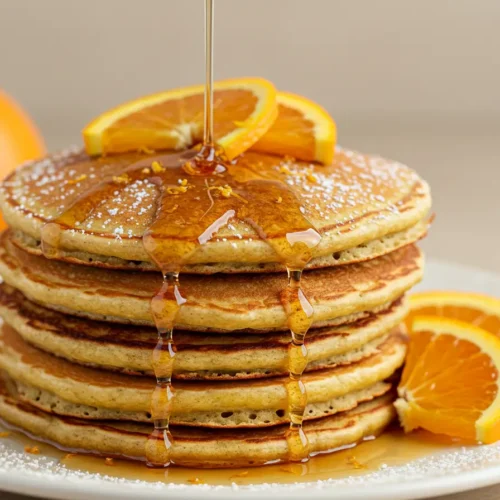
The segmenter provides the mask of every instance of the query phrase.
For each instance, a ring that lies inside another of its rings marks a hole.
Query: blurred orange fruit
[[[0,89],[0,180],[4,178],[16,167],[23,162],[39,157],[45,153],[45,148],[44,143],[38,130],[25,111],[16,103],[14,99]],[[6,227],[5,223],[0,215],[0,231]]]
[[[102,114],[84,128],[83,136],[87,153],[91,155],[97,155],[146,149],[157,150],[179,150],[188,148],[202,141],[204,122],[204,84],[170,90],[147,96],[122,104]],[[213,108],[214,130],[214,141],[224,149],[227,158],[232,159],[248,149],[264,135],[274,122],[278,113],[275,87],[269,82],[261,78],[237,78],[214,83],[214,104]]]

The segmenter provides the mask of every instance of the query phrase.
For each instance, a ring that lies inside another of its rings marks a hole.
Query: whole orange
[[[45,153],[45,146],[42,138],[37,128],[28,115],[14,99],[0,89],[0,180],[7,176],[13,169],[23,162],[32,159],[39,157]],[[6,227],[4,220],[0,217],[0,231]]]

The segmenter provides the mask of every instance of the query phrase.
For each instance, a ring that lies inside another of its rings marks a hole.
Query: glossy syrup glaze
[[[152,299],[151,309],[158,332],[158,342],[153,352],[153,366],[157,384],[152,396],[151,407],[154,429],[146,445],[146,456],[149,465],[165,467],[171,463],[171,450],[175,443],[169,425],[175,391],[172,380],[176,349],[174,338],[174,330],[176,317],[185,300],[182,295],[180,276],[181,269],[190,262],[190,257],[199,245],[203,245],[233,220],[240,220],[250,225],[261,238],[272,246],[279,261],[285,265],[288,273],[288,286],[282,293],[282,302],[287,314],[291,335],[288,360],[289,379],[286,384],[290,425],[287,437],[290,461],[301,461],[309,458],[308,440],[301,427],[308,398],[301,378],[308,361],[305,336],[313,320],[314,310],[301,289],[302,271],[312,257],[311,250],[321,241],[321,236],[303,214],[304,210],[295,192],[279,178],[266,178],[252,168],[247,169],[243,179],[238,165],[227,162],[223,151],[213,144],[213,0],[205,0],[206,70],[204,141],[200,150],[160,157],[137,162],[109,181],[104,181],[89,193],[85,193],[67,210],[42,229],[42,250],[47,257],[56,256],[61,227],[74,227],[76,222],[86,219],[102,200],[109,198],[117,183],[126,184],[142,181],[155,184],[159,193],[153,222],[143,236],[143,247],[163,274],[163,286]]]
[[[302,430],[302,420],[307,400],[301,377],[307,363],[307,349],[304,343],[305,337],[313,318],[313,309],[301,289],[302,270],[311,258],[311,250],[320,242],[321,236],[303,214],[301,204],[292,187],[282,181],[278,170],[271,176],[268,169],[262,175],[251,165],[227,162],[220,151],[213,151],[206,147],[196,151],[162,155],[137,161],[116,176],[102,182],[89,192],[83,192],[79,198],[58,217],[42,229],[42,249],[48,258],[56,255],[61,231],[89,217],[102,201],[110,197],[118,184],[145,182],[154,184],[158,192],[156,212],[153,222],[143,237],[144,247],[164,276],[163,285],[152,301],[151,307],[158,331],[158,343],[152,355],[157,384],[152,400],[152,413],[155,424],[155,430],[148,446],[148,457],[151,464],[169,464],[169,450],[173,442],[169,427],[169,419],[175,390],[172,386],[172,373],[176,350],[173,333],[176,315],[184,302],[179,274],[199,245],[206,244],[223,227],[238,219],[252,226],[260,238],[272,246],[278,258],[288,269],[288,285],[282,294],[282,302],[288,316],[291,333],[289,352],[289,380],[288,384],[290,425],[289,438],[290,460],[301,460],[308,457],[307,439]]]
[[[112,197],[117,185],[141,183],[154,184],[158,192],[155,217],[143,238],[144,248],[164,275],[163,285],[152,301],[151,306],[158,332],[158,342],[153,354],[153,363],[157,385],[152,397],[151,410],[155,424],[155,429],[147,446],[147,457],[151,465],[168,465],[170,461],[170,450],[174,442],[168,426],[175,390],[171,382],[176,349],[173,332],[177,314],[184,301],[179,274],[199,245],[206,244],[223,227],[238,219],[249,224],[262,239],[272,246],[278,260],[286,266],[288,274],[288,285],[282,294],[282,303],[287,313],[291,335],[289,350],[289,379],[288,384],[290,427],[288,437],[290,461],[302,460],[308,457],[307,438],[301,429],[307,398],[301,376],[307,364],[307,349],[304,342],[307,331],[312,323],[314,311],[301,289],[302,271],[312,256],[311,251],[320,241],[321,236],[303,214],[303,208],[292,187],[281,180],[279,170],[270,175],[269,169],[264,169],[261,175],[255,166],[227,162],[220,150],[204,145],[201,149],[177,154],[162,155],[137,161],[121,172],[80,195],[75,202],[52,221],[46,224],[42,231],[42,247],[45,257],[57,256],[61,231],[77,225],[99,207],[102,201]]]

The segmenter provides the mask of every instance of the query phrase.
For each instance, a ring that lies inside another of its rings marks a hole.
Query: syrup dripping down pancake
[[[28,342],[38,348],[77,363],[137,375],[153,375],[151,352],[157,341],[157,332],[153,328],[98,322],[63,314],[40,306],[30,301],[10,286],[0,284],[0,316]],[[271,333],[260,335],[235,334],[231,335],[191,333],[186,331],[176,331],[176,344],[177,350],[174,368],[174,378],[189,380],[232,380],[262,378],[286,374],[289,338],[289,333]],[[309,360],[307,371],[329,368],[358,361],[374,353],[390,331],[402,322],[407,312],[407,303],[401,299],[351,324],[311,330],[307,337]]]
[[[45,306],[88,318],[138,324],[152,324],[150,299],[161,286],[161,275],[153,273],[114,271],[63,263],[28,254],[11,243],[8,232],[0,236],[0,273],[6,282],[32,300]],[[280,273],[256,275],[216,275],[209,277],[183,274],[182,291],[186,300],[176,320],[176,329],[222,332],[227,331],[269,332],[287,329],[287,317],[279,296],[286,285],[286,276]],[[392,302],[420,280],[423,272],[423,256],[416,246],[411,245],[371,261],[333,268],[304,272],[302,288],[314,308],[313,328],[341,324],[359,319],[359,314]]]
[[[426,217],[414,225],[401,231],[385,235],[378,239],[372,240],[355,247],[335,252],[331,254],[314,258],[306,265],[304,269],[318,269],[367,261],[389,253],[416,242],[426,236],[431,220]],[[53,258],[64,262],[108,269],[135,271],[157,271],[155,264],[147,261],[134,261],[121,259],[116,257],[93,254],[80,251],[74,251],[59,249],[57,253]],[[252,273],[285,272],[285,267],[278,263],[265,263],[253,264],[234,262],[222,263],[190,264],[183,266],[182,272],[192,274],[203,274],[208,275],[218,273]],[[29,253],[39,256],[43,255],[41,242],[20,231],[12,231],[12,243]]]
[[[152,423],[151,412],[134,412],[101,408],[69,402],[54,394],[31,385],[14,381],[6,376],[10,387],[20,400],[34,407],[49,413],[65,417],[71,417],[86,420],[98,420],[132,422]],[[262,410],[255,411],[245,409],[232,412],[223,412],[219,415],[215,412],[198,412],[188,415],[187,414],[172,416],[170,423],[174,426],[179,425],[202,428],[212,428],[216,430],[233,428],[237,429],[271,427],[288,423],[289,418],[284,411]],[[395,387],[388,381],[380,381],[362,389],[319,403],[308,404],[304,420],[309,421],[319,419],[350,410],[363,403],[385,394]]]
[[[152,223],[159,194],[157,185],[146,177],[129,182],[124,174],[136,165],[149,165],[154,157],[138,154],[130,154],[111,157],[90,158],[81,152],[69,151],[27,164],[16,171],[1,185],[0,206],[10,226],[21,231],[37,242],[41,240],[41,228],[78,203],[86,208],[82,212],[82,220],[67,219],[58,246],[64,251],[116,258],[128,261],[152,262],[142,244],[142,238]],[[284,189],[291,191],[300,204],[303,215],[321,235],[321,242],[313,251],[313,259],[327,256],[324,266],[329,264],[334,253],[345,251],[411,228],[424,219],[430,208],[431,201],[428,186],[416,173],[402,164],[378,157],[364,155],[347,150],[338,150],[333,165],[327,166],[297,162],[275,156],[251,152],[242,155],[220,182],[244,184],[252,180],[279,182]],[[254,265],[271,263],[278,270],[281,266],[270,240],[285,239],[285,234],[268,235],[263,240],[248,223],[235,218],[216,232],[190,256],[190,265],[223,265],[216,270],[231,270],[233,264],[247,264],[250,271]],[[184,217],[199,218],[212,209],[213,198],[201,179],[192,176],[188,182],[197,187],[175,196],[178,213]],[[286,213],[286,206],[281,206],[278,196],[276,200],[260,199],[261,203],[250,203],[247,211],[276,210]],[[176,169],[166,169],[162,183],[174,186],[183,181]],[[218,205],[231,204],[234,198],[216,200]],[[104,195],[101,191],[103,182],[113,184]]]
[[[152,429],[152,425],[103,421],[88,421],[48,414],[20,401],[15,394],[9,394],[5,385],[0,384],[0,419],[27,434],[51,443],[60,448],[72,451],[145,461],[144,452],[146,441]],[[272,460],[287,460],[288,450],[285,433],[288,426],[279,426],[271,429],[231,430],[218,430],[178,427],[172,428],[176,444],[172,451],[172,460],[179,465],[204,468],[227,467],[243,467],[261,465]],[[393,405],[394,397],[392,393],[362,404],[350,411],[317,420],[303,423],[308,436],[312,453],[329,451],[358,443],[364,438],[379,435],[395,416]]]
[[[0,366],[14,381],[46,391],[69,403],[123,412],[140,412],[144,414],[149,411],[154,382],[149,378],[119,374],[77,365],[43,352],[29,345],[9,326],[3,325],[0,335]],[[172,409],[172,423],[188,425],[215,427],[247,426],[252,427],[272,425],[286,420],[287,404],[286,377],[274,377],[269,379],[235,382],[176,382],[176,395]],[[327,414],[346,403],[335,401],[350,394],[366,390],[392,376],[402,364],[406,350],[406,341],[401,329],[396,328],[391,335],[378,349],[377,353],[356,363],[346,366],[306,373],[302,379],[308,393],[308,405],[305,416],[312,409],[311,418],[318,418],[320,409]],[[371,393],[361,392],[354,401],[365,399]],[[119,413],[122,419],[127,414]]]

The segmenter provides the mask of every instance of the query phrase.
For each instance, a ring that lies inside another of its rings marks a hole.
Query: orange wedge
[[[410,330],[414,317],[422,315],[433,315],[468,322],[500,337],[500,300],[484,295],[472,293],[449,291],[433,291],[413,294],[410,298],[410,313],[407,318],[407,325]]]
[[[278,117],[271,128],[255,145],[253,149],[258,151],[290,156],[300,160],[317,162],[329,165],[333,159],[336,140],[336,127],[335,123],[327,111],[317,104],[301,96],[285,92],[278,92],[277,98],[279,112]]]
[[[399,398],[395,403],[401,422],[406,431],[422,428],[437,434],[443,434],[484,443],[491,443],[500,439],[500,397],[499,382],[500,360],[500,338],[477,326],[461,321],[433,316],[418,316],[414,319],[407,360],[398,389]]]
[[[137,99],[123,104],[102,114],[84,128],[83,136],[87,154],[96,155],[142,150],[180,150],[188,148],[202,141],[203,137],[204,107],[204,85],[199,85],[166,91]],[[251,147],[266,133],[277,117],[276,91],[273,84],[262,78],[239,78],[214,82],[214,139],[225,151],[228,158],[232,159]]]

